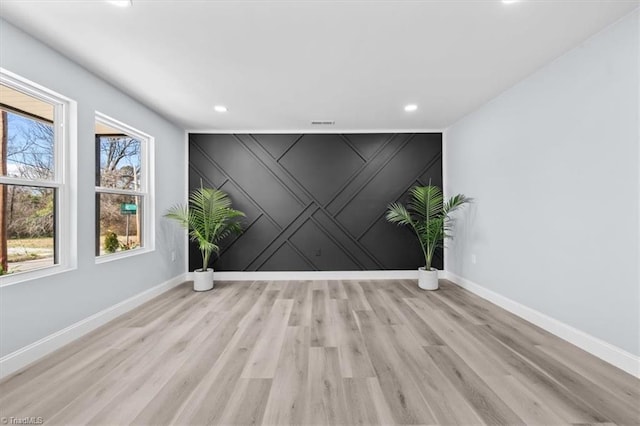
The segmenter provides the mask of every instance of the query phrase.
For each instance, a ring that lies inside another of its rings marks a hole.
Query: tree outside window
[[[34,270],[56,264],[56,196],[60,182],[56,178],[55,162],[56,146],[54,119],[55,106],[6,85],[0,85],[0,125],[1,131],[0,154],[0,275]]]
[[[145,180],[145,165],[146,141],[144,137],[134,136],[105,117],[98,117],[96,124],[96,246],[96,255],[101,256],[145,247],[143,223],[145,205],[148,201],[147,186]]]

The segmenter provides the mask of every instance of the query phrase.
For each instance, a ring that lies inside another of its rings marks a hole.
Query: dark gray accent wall
[[[240,236],[224,242],[220,258],[212,264],[216,270],[237,271],[355,270],[414,269],[424,264],[418,242],[410,231],[388,223],[384,217],[387,205],[395,201],[406,202],[407,190],[416,185],[442,185],[442,135],[438,133],[416,134],[189,134],[189,184],[191,189],[199,187],[201,178],[205,186],[214,186],[230,194],[235,207],[246,213],[245,232]],[[193,244],[190,253],[190,270],[200,267],[200,254]],[[442,268],[442,253],[437,253],[435,267]]]

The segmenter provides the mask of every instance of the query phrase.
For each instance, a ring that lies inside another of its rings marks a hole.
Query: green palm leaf
[[[425,268],[430,269],[436,249],[444,246],[444,240],[450,237],[449,232],[452,226],[449,214],[473,200],[461,194],[455,195],[445,202],[442,192],[438,187],[430,185],[421,187],[417,186],[410,189],[410,198],[406,207],[398,203],[393,203],[388,206],[386,217],[387,221],[403,226],[409,226],[414,231],[422,249],[425,259]]]
[[[208,268],[210,256],[214,253],[218,254],[220,249],[219,242],[230,235],[240,233],[242,229],[239,219],[245,215],[240,211],[231,208],[232,202],[226,193],[217,189],[200,187],[190,194],[188,205],[175,205],[166,212],[165,217],[175,220],[183,227],[189,231],[189,236],[192,241],[197,243],[203,259],[203,270]]]

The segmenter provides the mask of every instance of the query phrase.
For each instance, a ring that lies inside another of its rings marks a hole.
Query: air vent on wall
[[[335,121],[330,121],[314,120],[310,122],[312,123],[310,124],[315,125],[334,125],[335,123]]]

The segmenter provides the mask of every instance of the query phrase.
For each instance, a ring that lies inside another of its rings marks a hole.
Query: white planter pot
[[[193,279],[194,285],[194,291],[206,291],[211,290],[214,286],[213,276],[214,270],[212,269],[208,269],[205,271],[198,270],[194,271]]]
[[[418,284],[420,289],[427,290],[436,290],[439,288],[438,279],[438,273],[437,269],[431,268],[431,270],[427,270],[422,267],[418,269]]]

